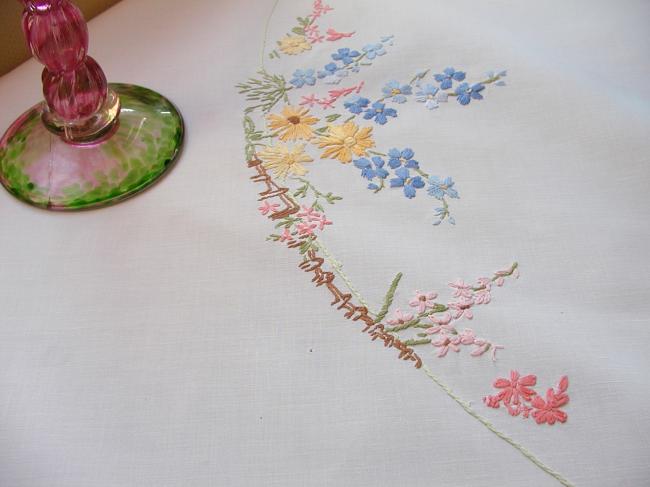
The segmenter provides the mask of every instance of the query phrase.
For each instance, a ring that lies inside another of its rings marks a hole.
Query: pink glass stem
[[[44,96],[50,111],[63,122],[73,124],[87,119],[101,110],[106,100],[108,92],[107,80],[101,68],[96,61],[87,55],[88,47],[88,32],[86,23],[79,8],[67,0],[21,0],[25,8],[22,21],[23,30],[33,56],[45,66],[42,77]]]

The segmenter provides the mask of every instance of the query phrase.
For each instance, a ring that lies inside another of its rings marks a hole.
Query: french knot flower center
[[[290,122],[290,123],[296,125],[300,123],[300,117],[296,116],[291,116],[286,119]]]
[[[356,145],[356,140],[354,137],[350,136],[349,136],[345,138],[343,142],[343,145],[348,148],[351,148]]]
[[[401,90],[396,88],[395,88],[391,90],[391,95],[393,96],[401,94]]]

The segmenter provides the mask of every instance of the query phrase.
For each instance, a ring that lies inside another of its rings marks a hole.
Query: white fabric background
[[[92,52],[111,80],[142,84],[166,94],[179,106],[187,122],[186,151],[170,176],[148,193],[113,208],[78,214],[53,214],[29,208],[0,191],[0,487],[151,486],[363,486],[368,485],[551,486],[557,483],[459,408],[431,380],[370,340],[328,305],[330,297],[297,268],[296,253],[264,241],[272,226],[257,213],[256,187],[244,162],[241,117],[243,103],[232,86],[258,69],[264,26],[273,1],[125,0],[90,23]],[[507,88],[488,88],[485,100],[463,108],[452,102],[432,114],[413,102],[403,107],[399,118],[377,132],[378,147],[411,146],[426,169],[456,178],[462,199],[452,203],[458,225],[430,226],[432,201],[421,196],[410,202],[394,193],[370,194],[355,169],[326,161],[313,166],[313,181],[345,198],[327,214],[334,222],[325,240],[363,295],[376,307],[396,271],[406,273],[396,300],[404,305],[414,288],[443,289],[454,278],[474,279],[519,260],[523,277],[495,292],[492,304],[478,309],[472,328],[506,346],[497,363],[462,352],[441,360],[423,351],[430,368],[481,413],[579,486],[639,486],[650,479],[649,454],[649,243],[650,65],[648,61],[650,5],[646,1],[454,1],[335,1],[323,24],[357,32],[353,40],[327,44],[299,57],[265,62],[269,70],[290,74],[296,67],[320,67],[335,47],[359,47],[391,32],[397,39],[387,55],[359,75],[372,97],[389,78],[406,79],[422,67],[464,69],[475,79],[490,69],[508,68]],[[568,423],[542,427],[482,406],[479,399],[491,391],[491,381],[513,369],[537,375],[540,391],[566,374],[570,377]],[[0,79],[0,126],[5,127],[40,97],[40,66],[31,61]],[[270,23],[269,42],[273,42],[310,8],[309,1],[282,1]]]

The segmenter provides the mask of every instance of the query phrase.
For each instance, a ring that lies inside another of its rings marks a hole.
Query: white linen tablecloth
[[[434,201],[422,191],[411,201],[392,188],[373,195],[355,167],[324,160],[309,164],[313,183],[344,198],[326,210],[332,224],[323,232],[327,247],[373,310],[377,310],[395,273],[404,273],[394,304],[406,312],[413,290],[434,290],[449,299],[448,282],[476,279],[518,261],[522,277],[493,290],[491,304],[478,307],[467,325],[505,347],[493,363],[488,354],[472,358],[466,349],[438,359],[435,346],[417,350],[427,368],[484,419],[576,486],[641,486],[650,480],[649,356],[650,124],[649,3],[643,0],[605,1],[334,1],[319,25],[353,36],[314,44],[308,53],[269,60],[268,53],[313,5],[307,0],[249,0],[125,0],[90,22],[90,54],[100,62],[110,80],[144,85],[165,94],[179,106],[187,125],[186,147],[175,169],[157,187],[130,201],[104,210],[58,215],[34,209],[0,193],[0,487],[171,486],[367,486],[411,485],[490,486],[559,486],[553,478],[471,416],[426,374],[359,332],[362,327],[329,305],[331,296],[298,267],[298,252],[265,239],[275,228],[258,213],[260,187],[246,163],[242,122],[245,101],[233,86],[256,74],[265,37],[264,68],[290,80],[296,69],[322,68],[338,48],[359,48],[394,34],[385,54],[338,84],[301,87],[304,96],[364,82],[361,95],[376,99],[388,80],[407,80],[420,69],[457,68],[478,81],[488,70],[508,69],[507,86],[486,86],[484,99],[462,106],[453,98],[433,111],[410,99],[385,126],[373,125],[377,148],[412,147],[423,168],[454,179],[462,198],[449,201],[457,225],[432,225]],[[540,395],[565,375],[569,377],[568,422],[548,426],[482,404],[496,377],[509,377],[510,370],[536,375]],[[40,98],[40,66],[32,60],[0,79],[0,126],[5,127]]]

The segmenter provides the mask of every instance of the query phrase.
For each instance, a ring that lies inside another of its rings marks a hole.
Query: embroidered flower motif
[[[373,44],[368,44],[361,49],[366,53],[366,58],[370,60],[374,59],[378,56],[382,56],[386,54],[386,50],[384,48],[383,44],[379,43]]]
[[[463,297],[461,298],[471,299],[473,294],[472,289],[470,285],[465,283],[463,279],[458,279],[455,281],[448,284],[454,291],[452,296],[456,298]]]
[[[286,54],[291,55],[296,55],[306,51],[311,50],[312,46],[304,36],[297,36],[287,35],[287,36],[278,41],[279,49]]]
[[[303,176],[309,171],[302,165],[305,163],[313,162],[312,158],[304,152],[304,144],[299,144],[290,149],[287,145],[268,146],[257,155],[262,160],[263,166],[272,171],[276,177],[283,179],[290,175]]]
[[[284,230],[283,234],[279,237],[279,241],[283,242],[287,241],[289,243],[293,242],[294,240],[292,235],[288,227],[285,227]]]
[[[361,157],[367,155],[366,151],[375,145],[372,139],[372,128],[368,127],[360,128],[352,122],[347,122],[341,125],[329,125],[327,134],[319,139],[318,144],[319,148],[326,149],[321,156],[321,158],[331,158],[336,159],[343,163],[351,163],[353,154]]]
[[[336,31],[335,29],[330,28],[326,31],[327,35],[327,41],[337,41],[341,39],[346,38],[353,37],[351,36],[355,33],[354,31],[346,33]]]
[[[510,374],[510,379],[500,378],[496,380],[493,384],[495,388],[502,389],[496,396],[502,401],[508,404],[512,403],[516,405],[520,404],[521,400],[529,402],[536,392],[529,387],[537,385],[535,384],[537,379],[535,375],[520,376],[519,372],[513,370]]]
[[[299,234],[303,236],[307,236],[312,235],[314,234],[314,230],[317,228],[317,224],[308,222],[301,222],[296,225]]]
[[[344,65],[348,65],[354,62],[354,58],[361,56],[359,52],[355,50],[351,50],[348,48],[340,48],[337,52],[331,55],[332,59],[336,61],[341,61]]]
[[[414,151],[410,148],[406,148],[400,151],[399,149],[393,148],[388,151],[389,160],[388,164],[393,170],[403,165],[405,167],[411,169],[419,169],[419,162],[413,159],[414,155]]]
[[[461,71],[456,71],[453,67],[449,67],[444,69],[442,74],[435,74],[434,79],[440,83],[440,88],[444,90],[452,87],[453,80],[458,81],[463,81],[465,78],[465,73]]]
[[[557,421],[564,423],[567,419],[567,414],[559,408],[568,402],[568,396],[564,395],[558,396],[554,393],[553,389],[548,389],[546,397],[546,401],[539,396],[537,396],[533,399],[531,404],[535,409],[532,414],[537,424],[547,423],[552,426]]]
[[[396,178],[390,179],[390,187],[403,187],[403,191],[405,196],[410,199],[416,197],[416,190],[424,187],[425,183],[420,176],[411,177],[409,171],[406,167],[400,167],[395,172]]]
[[[316,82],[313,69],[308,69],[304,70],[298,69],[293,73],[293,77],[290,81],[291,84],[297,88],[301,88],[306,84],[310,86],[314,86]]]
[[[366,158],[362,158],[354,160],[353,163],[357,168],[361,169],[361,176],[369,180],[371,180],[377,177],[381,179],[385,179],[389,175],[388,171],[384,168],[385,162],[380,156],[374,156],[372,159],[372,163]]]
[[[287,105],[282,110],[281,115],[275,114],[271,114],[267,116],[269,128],[274,131],[278,131],[279,139],[283,141],[295,140],[299,139],[308,140],[313,136],[313,129],[311,126],[317,123],[319,119],[310,115],[307,107],[294,107]]]
[[[319,71],[318,70],[317,77],[320,79],[330,76],[335,75],[339,69],[340,69],[336,63],[328,63],[328,64],[324,66],[323,70]]]
[[[325,227],[333,224],[333,222],[327,219],[325,215],[326,214],[321,214],[317,220],[316,221],[319,230],[322,231],[326,228]]]
[[[457,320],[463,318],[463,317],[469,320],[473,320],[473,313],[471,309],[474,303],[471,299],[462,298],[458,301],[449,303],[449,307],[453,312],[453,317]]]
[[[417,308],[418,313],[422,313],[429,309],[434,307],[436,303],[435,303],[434,299],[439,295],[435,292],[423,293],[417,290],[415,292],[415,296],[408,302],[411,307]]]
[[[266,216],[268,214],[272,214],[276,212],[280,206],[278,203],[270,203],[269,200],[264,200],[263,204],[258,208],[258,209],[262,215]]]
[[[483,97],[480,92],[486,87],[480,83],[475,84],[470,87],[468,83],[462,83],[456,88],[455,93],[456,93],[458,102],[462,105],[466,105],[470,103],[471,99],[481,100]]]
[[[431,84],[427,84],[425,87],[416,92],[416,101],[424,104],[426,108],[430,110],[438,108],[439,102],[436,96],[439,90],[437,87]]]
[[[300,103],[301,106],[306,105],[311,108],[312,107],[319,102],[315,94],[312,94],[308,96],[302,96],[302,100]]]
[[[431,176],[428,180],[429,186],[428,191],[427,189],[428,194],[442,201],[446,195],[451,198],[459,198],[459,195],[457,191],[454,187],[455,184],[451,177],[448,177],[443,180],[437,176]]]
[[[409,313],[403,313],[400,309],[396,309],[393,318],[388,320],[388,324],[395,325],[403,325],[413,320],[413,314]]]
[[[372,107],[366,110],[363,118],[367,120],[374,119],[375,122],[381,125],[387,124],[388,118],[386,117],[397,117],[397,110],[390,108],[385,108],[385,104],[380,102],[374,102]]]
[[[349,100],[344,103],[344,107],[354,114],[359,114],[369,105],[370,101],[366,98],[358,96],[356,96]]]
[[[460,338],[456,335],[449,336],[447,332],[448,331],[444,330],[440,333],[440,339],[431,342],[433,346],[440,349],[437,355],[439,357],[443,357],[447,354],[450,349],[455,352],[459,352],[460,350],[459,343],[460,345]]]
[[[397,81],[393,80],[388,82],[382,90],[382,91],[386,96],[387,99],[392,97],[392,101],[398,103],[405,103],[407,100],[406,95],[412,95],[412,89],[410,85],[406,84],[401,84]]]

